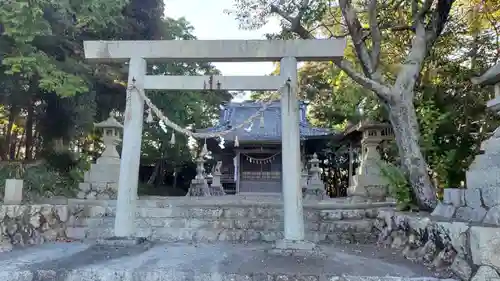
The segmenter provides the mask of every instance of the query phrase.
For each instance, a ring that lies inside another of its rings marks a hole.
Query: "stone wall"
[[[24,246],[28,245],[41,244],[47,241],[52,241],[61,240],[66,238],[66,226],[71,217],[73,217],[73,211],[70,210],[67,205],[0,205],[0,252],[11,250],[13,246]]]
[[[272,207],[260,206],[256,205],[245,206],[187,206],[183,205],[158,208],[137,208],[138,216],[135,221],[136,234],[149,239],[173,242],[202,242],[207,243],[219,241],[246,242],[271,242],[282,239],[284,226],[283,213],[281,206]],[[377,209],[369,204],[365,204],[366,208],[346,209],[317,209],[305,208],[304,213],[306,239],[315,242],[335,244],[352,243],[371,244],[376,242],[378,236],[372,227],[378,214]],[[68,224],[68,236],[75,239],[94,239],[107,238],[114,235],[115,207],[93,206],[85,206],[81,216]]]
[[[440,202],[432,214],[432,216],[450,219],[454,219],[471,222],[481,222],[490,225],[500,226],[500,189],[496,187],[486,187],[482,188],[454,189],[450,188],[444,189],[443,202]]]
[[[382,245],[400,250],[406,258],[424,263],[438,270],[451,271],[462,280],[479,281],[495,281],[500,280],[500,232],[500,227],[486,226],[481,226],[476,223],[453,221],[441,221],[431,215],[402,213],[391,210],[380,210],[375,226],[381,231],[378,242]]]

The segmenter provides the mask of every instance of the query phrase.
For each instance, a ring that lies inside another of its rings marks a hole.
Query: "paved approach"
[[[322,250],[326,257],[315,256],[307,257],[279,256],[268,253],[269,244],[181,244],[147,243],[133,246],[119,247],[96,245],[88,243],[72,242],[47,244],[0,254],[0,280],[11,281],[146,281],[272,281],[372,281],[379,280],[388,281],[405,280],[434,281],[433,274],[424,267],[399,258],[389,251],[371,246],[343,245],[335,246],[322,246]]]

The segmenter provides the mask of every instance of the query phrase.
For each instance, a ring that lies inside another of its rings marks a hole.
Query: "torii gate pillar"
[[[299,111],[297,99],[297,61],[330,61],[343,58],[346,43],[345,39],[330,39],[326,40],[179,40],[157,41],[84,41],[85,58],[100,62],[129,62],[129,86],[134,81],[134,85],[141,90],[152,89],[181,90],[204,90],[208,76],[146,76],[146,61],[236,62],[257,62],[268,61],[281,63],[279,76],[214,76],[212,81],[219,81],[221,90],[282,90],[281,96],[282,112],[282,165],[284,209],[284,240],[276,242],[276,247],[280,249],[292,249],[307,250],[315,247],[313,243],[305,241],[302,196],[300,181],[300,152]],[[125,113],[123,146],[122,150],[117,207],[117,213],[115,221],[115,237],[130,238],[135,235],[134,227],[140,153],[144,104],[138,94],[128,94]],[[288,81],[290,87],[282,87]]]

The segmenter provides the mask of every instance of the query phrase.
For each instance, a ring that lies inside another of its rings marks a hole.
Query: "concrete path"
[[[141,281],[290,281],[371,281],[379,280],[388,281],[404,280],[434,281],[433,274],[424,267],[399,258],[397,254],[370,246],[345,245],[336,247],[326,246],[321,247],[327,257],[300,257],[278,256],[265,252],[270,248],[270,244],[203,244],[199,245],[187,244],[159,244],[149,243],[127,247],[100,246],[82,243],[54,243],[0,254],[0,280],[5,281]]]

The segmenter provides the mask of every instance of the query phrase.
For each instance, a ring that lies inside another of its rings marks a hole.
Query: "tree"
[[[0,160],[45,160],[52,169],[56,166],[66,171],[83,159],[87,161],[98,156],[102,147],[99,132],[94,130],[93,123],[106,119],[110,112],[124,112],[125,103],[127,70],[122,64],[94,64],[85,60],[83,54],[83,40],[144,40],[175,39],[190,40],[195,39],[192,33],[193,29],[185,19],[172,19],[164,16],[164,5],[162,0],[125,0],[55,1],[51,0],[33,1],[22,0],[18,1],[0,0],[3,4],[0,13],[0,149]],[[219,103],[230,98],[226,91],[209,93],[152,91],[148,93],[152,100],[176,123],[197,128],[209,126],[215,117]],[[175,167],[192,161],[186,138],[177,137],[175,146],[168,145],[171,135],[165,132],[157,122],[145,126],[141,164],[146,165],[167,161]],[[171,63],[150,65],[150,71],[155,74],[177,75],[216,74],[217,70],[207,63]],[[75,155],[76,148],[83,152]]]
[[[436,193],[427,171],[427,165],[419,144],[420,135],[416,112],[413,102],[415,95],[415,87],[419,80],[420,72],[426,57],[443,31],[449,18],[454,0],[427,0],[422,3],[416,0],[408,1],[393,1],[380,3],[376,0],[362,1],[340,0],[338,6],[324,0],[276,1],[254,0],[236,0],[234,13],[240,21],[243,28],[257,28],[263,25],[271,15],[279,15],[283,21],[284,31],[281,37],[290,37],[297,36],[303,39],[310,39],[318,37],[336,37],[349,35],[358,63],[357,67],[344,59],[333,63],[364,88],[373,92],[387,111],[389,119],[394,129],[396,141],[404,167],[407,171],[419,205],[425,209],[432,209],[437,203]],[[384,65],[381,61],[381,57],[388,54],[391,50],[383,50],[388,36],[398,31],[404,32],[401,36],[412,37],[404,56],[399,65]]]

